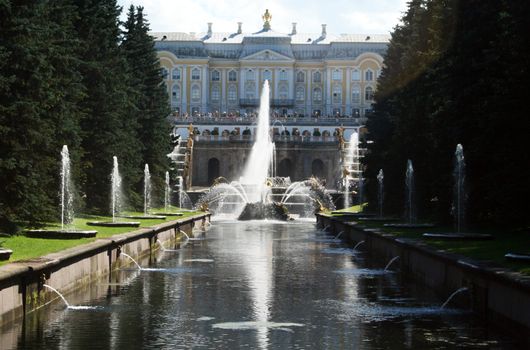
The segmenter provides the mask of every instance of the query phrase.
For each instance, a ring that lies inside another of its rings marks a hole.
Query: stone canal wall
[[[160,248],[156,243],[157,239],[163,242],[172,242],[177,246],[182,238],[180,229],[192,237],[193,228],[197,225],[203,228],[210,219],[210,214],[201,214],[126,233],[120,234],[105,238],[99,239],[94,242],[79,246],[70,249],[29,260],[10,263],[0,267],[0,311],[1,319],[0,326],[21,317],[26,313],[36,309],[57,298],[56,294],[43,287],[47,283],[63,293],[68,293],[98,279],[110,274],[110,272],[125,265],[129,266],[134,263],[129,259],[123,257],[119,259],[121,252],[125,253],[137,260],[142,257],[152,255],[155,250]]]
[[[493,268],[467,258],[453,254],[443,252],[414,240],[401,239],[381,232],[376,229],[368,229],[353,221],[348,222],[327,215],[317,214],[317,223],[320,228],[328,227],[328,231],[336,235],[342,231],[341,238],[354,244],[362,241],[366,242],[359,248],[367,253],[387,261],[397,256],[401,257],[396,261],[404,275],[422,283],[434,290],[443,300],[460,288],[468,288],[468,292],[463,293],[453,301],[462,308],[470,308],[483,319],[521,338],[530,345],[530,278],[502,268]]]

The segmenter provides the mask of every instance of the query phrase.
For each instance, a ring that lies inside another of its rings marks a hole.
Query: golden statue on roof
[[[268,9],[267,8],[262,18],[264,22],[264,24],[263,28],[267,30],[271,29],[270,22],[272,19],[272,17]]]

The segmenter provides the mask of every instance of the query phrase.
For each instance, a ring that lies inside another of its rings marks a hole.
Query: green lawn
[[[469,230],[468,232],[494,235],[495,239],[481,241],[469,240],[453,241],[429,239],[422,238],[422,234],[427,232],[434,233],[454,232],[453,227],[440,227],[415,229],[393,228],[383,227],[384,223],[379,222],[367,221],[358,219],[344,218],[343,221],[356,221],[361,225],[371,228],[378,228],[383,232],[399,237],[415,239],[441,250],[469,257],[478,260],[517,271],[526,275],[530,275],[530,263],[510,261],[503,257],[507,252],[530,253],[530,234],[527,230],[523,231],[501,231],[497,229],[477,230]]]
[[[9,237],[2,237],[3,247],[13,250],[10,260],[0,262],[0,265],[19,260],[24,260],[38,257],[76,246],[92,242],[99,238],[109,237],[114,235],[133,231],[139,229],[132,227],[104,227],[90,226],[86,225],[86,221],[111,221],[112,217],[96,216],[87,216],[75,218],[73,228],[80,230],[94,230],[98,231],[97,236],[93,238],[71,239],[66,240],[60,239],[53,239],[31,238],[21,235],[17,235]],[[183,216],[169,216],[165,219],[133,220],[141,223],[140,228],[144,227],[148,227],[170,221],[177,220],[198,214],[200,213],[196,211],[182,211]],[[53,229],[60,229],[60,223],[50,223],[44,228]],[[123,215],[143,215],[143,213],[129,212]],[[182,212],[175,208],[171,208],[170,212]],[[123,221],[134,221],[130,219],[119,219]],[[161,212],[164,210],[153,210],[153,212]]]

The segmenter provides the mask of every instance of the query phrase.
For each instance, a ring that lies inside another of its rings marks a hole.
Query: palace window
[[[373,99],[373,88],[369,86],[365,88],[365,101],[372,101]]]
[[[211,80],[214,81],[220,81],[220,72],[216,70],[213,70],[211,73]]]
[[[360,103],[361,97],[361,92],[359,87],[358,86],[354,86],[352,90],[352,103]]]
[[[316,83],[320,83],[322,79],[321,78],[321,73],[317,71],[313,73],[313,82]]]
[[[287,99],[288,97],[288,89],[287,85],[280,85],[279,88],[279,98],[283,100]]]
[[[172,73],[172,79],[175,80],[180,80],[181,78],[181,72],[180,68],[173,68]]]
[[[228,73],[228,80],[231,82],[233,82],[237,81],[237,75],[236,71],[233,71],[233,70]]]
[[[178,84],[174,84],[172,88],[172,94],[171,92],[172,101],[175,102],[179,102],[180,100],[181,94],[180,90],[180,86]]]
[[[352,81],[360,81],[361,79],[361,77],[359,69],[355,68],[356,69],[353,69],[351,73]]]
[[[374,79],[374,74],[372,70],[369,69],[365,71],[365,81],[373,81]]]
[[[352,111],[352,117],[357,118],[361,117],[360,116],[360,109],[358,108],[353,108]]]
[[[304,101],[305,99],[305,90],[303,86],[298,86],[296,89],[296,100],[299,101]]]
[[[195,101],[196,101],[200,100],[201,94],[200,90],[200,86],[198,85],[193,85],[191,89],[191,99]]]
[[[161,72],[162,74],[162,76],[164,80],[168,79],[169,73],[168,69],[163,67]]]
[[[333,102],[334,104],[338,104],[342,103],[342,87],[339,85],[335,85],[333,88],[333,95],[332,93],[333,98]]]
[[[342,72],[340,70],[336,69],[337,70],[333,70],[332,75],[332,80],[339,81],[342,79]]]
[[[253,70],[247,70],[246,75],[246,80],[253,80],[255,79],[254,72]]]
[[[200,80],[201,78],[200,69],[198,68],[193,68],[192,70],[191,79],[194,80]]]
[[[254,99],[255,97],[255,87],[254,83],[249,83],[245,84],[245,98],[250,99]]]
[[[321,88],[314,88],[313,91],[313,101],[317,103],[320,103],[322,100],[322,92]]]
[[[297,76],[296,81],[300,83],[306,82],[305,81],[305,73],[301,71],[300,70],[297,74]]]
[[[287,76],[287,72],[285,70],[281,70],[280,73],[280,80],[284,80],[283,81],[288,79]]]
[[[271,82],[272,84],[272,75],[271,71],[267,70],[263,71],[263,81],[268,80],[270,84]]]
[[[236,102],[237,98],[237,91],[236,86],[232,85],[230,85],[228,89],[228,100],[231,102]]]
[[[219,86],[216,85],[212,87],[211,94],[211,100],[214,101],[219,101],[220,99],[220,90]]]

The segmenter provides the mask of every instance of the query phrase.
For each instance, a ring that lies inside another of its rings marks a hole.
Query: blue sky
[[[272,28],[277,31],[287,33],[291,31],[291,22],[297,22],[298,32],[317,33],[321,32],[321,24],[327,24],[327,31],[334,34],[347,33],[371,34],[389,33],[399,20],[406,8],[406,0],[271,0],[265,1],[243,0],[118,0],[118,4],[124,7],[124,13],[131,4],[144,6],[153,31],[205,32],[207,28],[207,22],[213,22],[213,31],[234,32],[237,28],[237,22],[243,22],[243,32],[255,32],[261,29],[262,25],[261,16],[267,7],[272,15]]]

